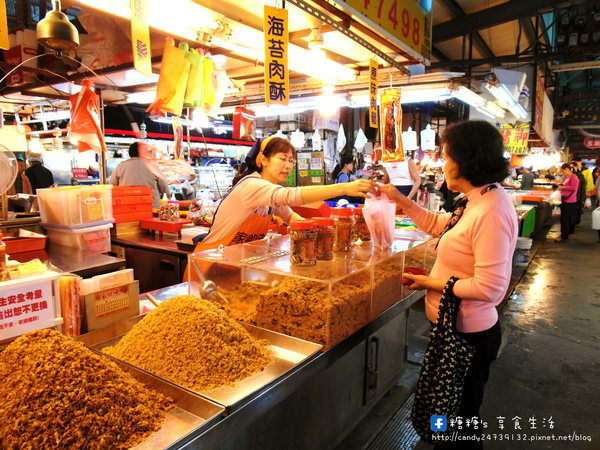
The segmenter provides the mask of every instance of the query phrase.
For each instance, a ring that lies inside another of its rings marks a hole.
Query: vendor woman
[[[245,159],[247,169],[235,179],[232,187],[222,200],[216,212],[209,232],[196,247],[195,252],[216,248],[222,244],[226,246],[261,239],[266,235],[271,218],[275,215],[287,222],[302,218],[293,212],[289,206],[298,206],[325,199],[344,195],[364,198],[368,192],[374,192],[374,183],[368,180],[359,180],[352,182],[322,186],[284,187],[279,184],[286,181],[295,164],[295,153],[293,145],[287,139],[276,137],[270,137],[263,140],[257,140]]]

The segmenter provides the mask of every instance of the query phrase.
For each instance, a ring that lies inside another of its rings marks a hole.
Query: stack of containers
[[[112,214],[112,206],[111,185],[81,186],[41,189],[37,190],[42,226],[47,230],[48,238],[52,243],[81,250],[87,253],[102,253],[110,251],[110,229],[114,220]]]
[[[150,219],[152,218],[152,208],[153,202],[151,186],[114,186],[112,190],[112,209],[115,223],[119,223],[136,221]]]

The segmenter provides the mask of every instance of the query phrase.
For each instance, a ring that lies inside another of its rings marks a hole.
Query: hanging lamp
[[[75,26],[70,22],[68,18],[61,10],[61,5],[60,0],[52,0],[53,9],[47,13],[44,19],[38,22],[36,29],[38,43],[46,48],[59,52],[76,48],[79,46],[79,34]]]

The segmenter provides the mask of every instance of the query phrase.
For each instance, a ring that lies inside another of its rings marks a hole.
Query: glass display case
[[[407,259],[413,267],[424,268],[426,251],[423,239],[397,239],[391,248],[382,251],[375,248],[369,243],[354,246],[353,252],[334,252],[334,258],[329,261],[318,261],[316,266],[305,267],[291,265],[289,254],[289,236],[277,236],[258,241],[193,254],[189,255],[190,269],[189,284],[190,294],[199,296],[221,303],[223,308],[235,319],[320,344],[326,349],[338,343],[361,328],[395,303],[411,292],[402,285],[402,271]]]

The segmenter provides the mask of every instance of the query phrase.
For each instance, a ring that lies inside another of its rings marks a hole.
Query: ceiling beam
[[[528,17],[544,10],[563,4],[569,3],[562,0],[513,0],[470,14],[433,26],[432,33],[432,40],[434,44],[440,42],[464,35],[468,33],[492,27],[504,23],[515,20],[521,17]]]
[[[482,56],[487,58],[491,58],[496,57],[485,41],[478,32],[473,32],[472,35],[473,43]],[[450,11],[453,18],[457,18],[466,16],[466,14],[461,6],[454,0],[441,0],[444,6]]]
[[[519,23],[527,38],[529,43],[529,47],[533,47],[537,40],[535,29],[530,18],[526,17],[519,18]]]
[[[436,47],[432,46],[431,50],[432,56],[433,56],[441,62],[449,62],[450,58],[448,57]]]

